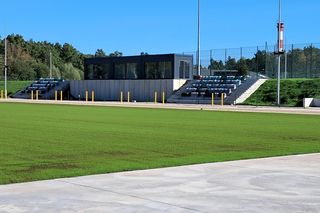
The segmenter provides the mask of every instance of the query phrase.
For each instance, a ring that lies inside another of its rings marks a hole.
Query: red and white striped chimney
[[[278,30],[278,53],[283,53],[285,51],[284,48],[284,23],[280,22],[280,24],[279,22],[277,26]]]

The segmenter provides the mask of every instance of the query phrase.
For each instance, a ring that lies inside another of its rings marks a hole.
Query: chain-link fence
[[[274,53],[276,49],[275,45],[271,45],[265,44],[264,46],[218,49],[205,50],[201,51],[201,75],[211,75],[218,71],[226,71],[237,70],[241,73],[255,72],[271,78],[277,78],[277,57]],[[286,53],[281,56],[281,78],[320,78],[320,43],[313,44],[309,44],[294,44],[286,45]],[[193,55],[195,64],[194,74],[196,74],[197,52],[184,52],[183,54]]]

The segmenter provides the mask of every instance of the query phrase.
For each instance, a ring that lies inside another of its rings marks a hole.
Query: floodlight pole
[[[278,67],[277,84],[277,105],[280,106],[281,104],[280,92],[281,80],[281,55],[283,52],[284,51],[283,46],[283,28],[283,24],[281,20],[281,0],[279,0],[279,12],[278,29],[278,48],[277,52],[278,58]]]
[[[4,68],[4,72],[5,88],[5,99],[7,99],[7,36],[5,39],[5,55]]]
[[[197,65],[198,63],[197,70],[197,74],[200,75],[201,75],[201,63],[200,48],[200,0],[198,0],[198,41],[197,56]]]
[[[50,50],[50,78],[52,78],[52,53]]]

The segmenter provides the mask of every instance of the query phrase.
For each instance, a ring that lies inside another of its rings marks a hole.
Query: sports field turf
[[[151,109],[99,107],[0,103],[0,184],[19,182],[102,173],[200,163],[285,155],[320,152],[320,116],[223,112]]]

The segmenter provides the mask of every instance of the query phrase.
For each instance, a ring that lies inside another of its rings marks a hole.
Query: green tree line
[[[95,55],[83,54],[70,44],[51,43],[46,41],[38,42],[31,40],[26,41],[21,35],[12,34],[7,37],[8,43],[8,79],[13,80],[32,80],[43,77],[48,77],[50,70],[50,51],[52,55],[53,67],[52,69],[53,77],[61,78],[69,80],[79,80],[83,79],[84,61],[85,58],[94,57],[101,57],[106,56],[105,52],[101,49],[98,49]],[[2,70],[4,67],[4,39],[0,39],[0,66]],[[116,51],[108,56],[122,56],[121,52]],[[0,78],[4,78],[2,74]]]

